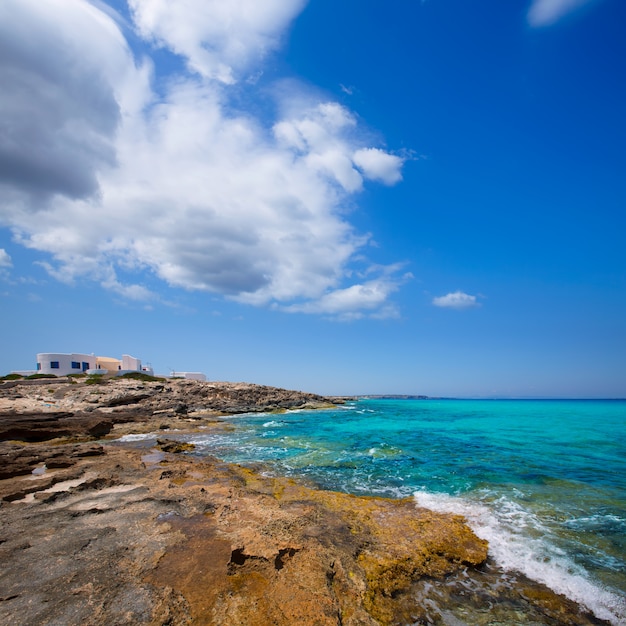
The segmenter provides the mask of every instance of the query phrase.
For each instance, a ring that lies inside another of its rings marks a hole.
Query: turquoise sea
[[[417,504],[432,509],[463,514],[476,533],[489,541],[491,558],[505,571],[521,573],[584,605],[599,618],[614,624],[626,624],[626,401],[362,399],[328,411],[304,411],[273,415],[248,415],[230,418],[237,427],[233,432],[192,436],[198,452],[238,463],[263,463],[264,471],[309,480],[322,487],[352,493],[415,498]]]

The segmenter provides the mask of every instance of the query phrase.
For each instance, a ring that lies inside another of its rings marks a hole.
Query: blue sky
[[[87,352],[118,357],[129,352],[163,373],[173,370],[203,371],[213,380],[247,381],[330,394],[391,393],[492,397],[626,397],[626,39],[622,36],[626,9],[620,0],[393,0],[265,0],[159,2],[155,0],[2,0],[0,16],[0,373],[34,367],[36,352]]]

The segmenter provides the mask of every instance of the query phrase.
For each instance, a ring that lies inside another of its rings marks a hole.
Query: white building
[[[97,356],[78,353],[38,353],[36,358],[37,362],[37,374],[52,374],[58,376],[65,376],[71,374],[79,374],[88,370],[96,368]]]
[[[174,371],[170,373],[170,378],[182,378],[190,380],[194,380],[202,382],[208,381],[206,375],[200,372],[182,372]]]
[[[129,355],[122,355],[121,370],[126,371],[142,371],[142,365],[141,360],[133,357]]]
[[[37,358],[37,374],[52,374],[58,376],[66,376],[71,374],[90,373],[98,373],[121,374],[129,372],[141,372],[152,374],[152,368],[148,366],[142,367],[141,360],[129,355],[123,355],[121,359],[77,353],[38,353]]]

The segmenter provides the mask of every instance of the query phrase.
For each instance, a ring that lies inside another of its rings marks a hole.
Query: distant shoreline
[[[479,397],[445,396],[433,396],[406,394],[360,394],[352,396],[338,396],[346,399],[351,398],[355,400],[364,400],[368,399],[383,400],[431,400],[474,401],[550,401],[566,402],[568,401],[577,402],[579,401],[584,402],[605,401],[612,402],[625,402],[626,398],[615,397],[587,398],[547,397]]]

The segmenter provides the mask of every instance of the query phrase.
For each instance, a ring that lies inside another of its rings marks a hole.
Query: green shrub
[[[148,382],[159,381],[165,381],[165,378],[152,376],[141,372],[129,372],[119,376],[119,378],[126,379],[132,379],[144,381]]]
[[[24,377],[23,376],[19,374],[12,373],[1,377],[0,376],[0,380],[8,381],[13,380],[23,379]]]
[[[35,379],[42,379],[47,378],[52,379],[57,378],[57,376],[53,374],[33,374],[28,376],[25,378],[30,380]]]
[[[99,374],[93,374],[95,375],[90,375],[86,378],[85,383],[87,385],[95,385],[104,384],[107,382],[103,377],[103,375]]]

